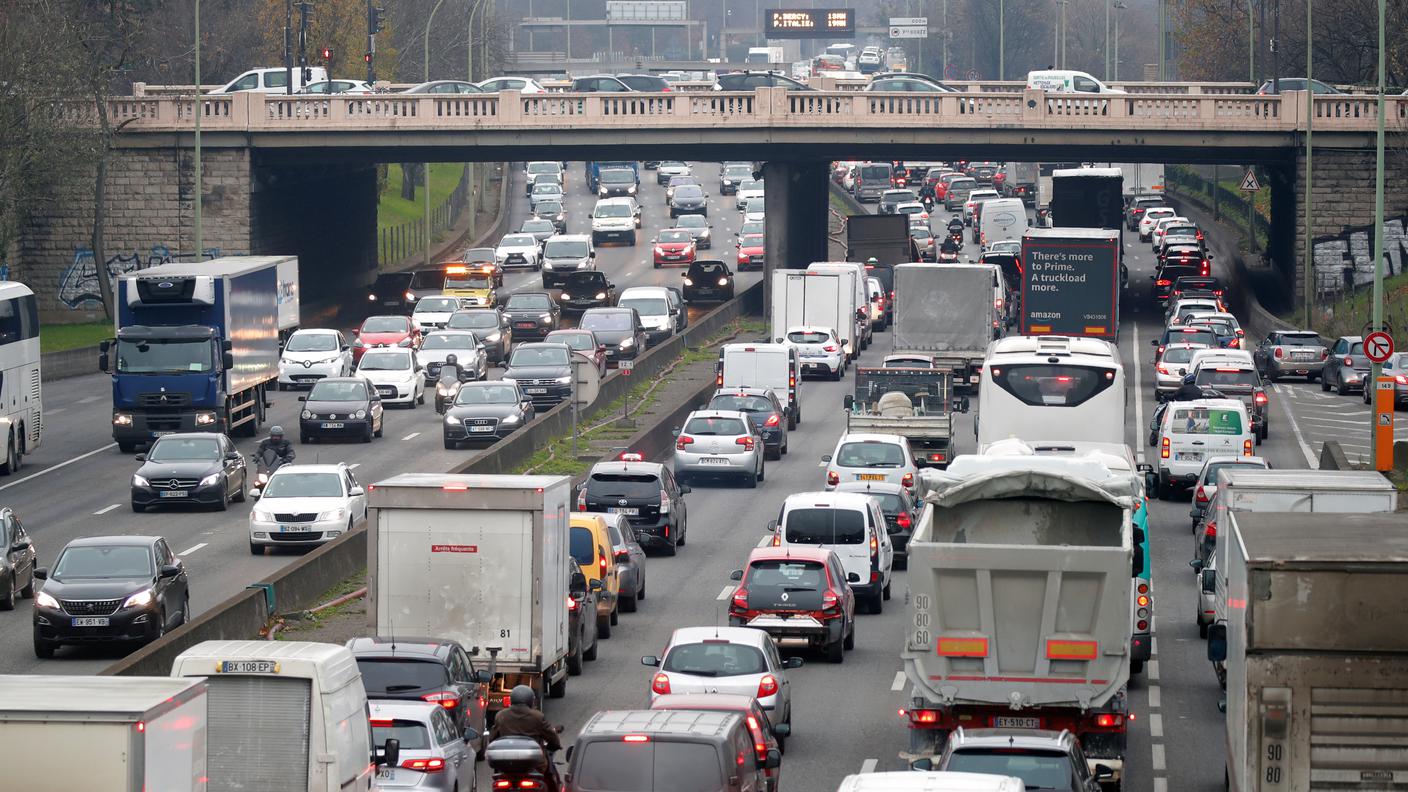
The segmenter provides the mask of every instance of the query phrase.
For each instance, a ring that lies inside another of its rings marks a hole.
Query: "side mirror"
[[[784,662],[784,667],[788,669],[793,669],[800,668],[805,664],[802,657],[787,657]]]
[[[821,457],[821,462],[829,464],[832,460],[832,455],[826,454]]]
[[[1132,568],[1132,575],[1137,576],[1142,572],[1145,566],[1145,561],[1144,550],[1142,544],[1136,544],[1133,549]]]
[[[968,413],[970,409],[970,399],[966,396],[954,397],[951,409],[954,411],[962,413]]]
[[[604,589],[603,581],[599,579],[594,579],[589,582],[588,587],[591,592],[598,592]]]
[[[673,427],[671,431],[672,437],[678,438],[681,433],[681,427]]]
[[[1098,781],[1104,781],[1113,779],[1114,775],[1113,769],[1106,765],[1102,764],[1096,764],[1094,768],[1094,778]]]
[[[1200,575],[1201,592],[1210,594],[1216,592],[1216,569],[1202,569]]]
[[[399,766],[400,752],[400,745],[399,740],[392,738],[388,738],[383,745],[380,755],[373,763],[390,767],[395,767]]]
[[[660,659],[655,656],[643,656],[641,659],[641,664],[650,667],[658,667],[660,664]]]
[[[1158,339],[1151,339],[1150,342],[1149,342],[1151,346],[1157,347],[1158,345]]]
[[[786,723],[781,723],[773,726],[772,729],[773,734],[777,737],[785,737],[790,736],[791,732],[790,724]]]
[[[363,496],[366,494],[364,488],[357,486],[359,487],[354,487],[349,490],[349,495],[355,497],[359,496]]]
[[[487,684],[493,682],[493,674],[486,670],[477,670],[475,673],[475,681],[483,684]]]
[[[734,581],[741,581],[743,577],[743,570],[739,569],[740,570],[733,570],[730,574],[730,579]]]
[[[1156,281],[1156,275],[1152,275],[1148,276],[1150,281]]]
[[[859,574],[853,572],[847,574],[847,583],[857,583],[861,582],[861,578]]]
[[[466,727],[464,732],[463,739],[464,743],[470,743],[478,738],[479,734],[473,727]]]
[[[846,394],[843,398],[843,409],[849,411],[854,408],[855,400],[854,396],[850,394]]]
[[[227,453],[224,458],[228,461],[238,461],[242,459],[242,455],[237,451],[232,451]]]
[[[778,522],[775,520],[770,520],[765,527],[768,532],[776,532],[778,528]]]
[[[692,492],[692,486],[684,484],[680,484],[679,487],[680,492],[683,494]]]
[[[105,373],[109,371],[110,367],[109,353],[105,349],[99,354],[98,363],[99,370]]]
[[[1148,463],[1138,463],[1136,466],[1136,470],[1141,473],[1149,473],[1153,472],[1153,466]]]
[[[147,458],[146,454],[139,454],[134,457],[135,461],[142,462],[146,462]]]
[[[1194,508],[1189,511],[1189,517],[1195,520],[1202,516],[1201,510]]]
[[[1225,622],[1211,624],[1208,630],[1207,655],[1209,661],[1216,663],[1225,662],[1227,657],[1227,628]]]
[[[227,351],[222,354],[222,368],[227,369],[234,369],[234,358],[232,352]]]
[[[301,395],[296,398],[300,402],[306,402],[308,397],[305,395]]]
[[[1200,573],[1203,571],[1204,563],[1200,558],[1196,558],[1189,560],[1188,565],[1192,568],[1195,573]]]
[[[774,769],[780,767],[781,761],[781,754],[779,750],[775,749],[767,750],[765,757],[761,763],[761,767],[765,769]]]
[[[172,578],[178,576],[182,570],[180,566],[173,564],[164,565],[160,568],[159,575],[162,578]]]
[[[35,568],[32,573],[34,578],[40,580],[48,580],[48,572],[47,568]]]
[[[932,770],[933,764],[931,759],[927,758],[921,758],[913,761],[910,766],[912,771],[928,772]]]

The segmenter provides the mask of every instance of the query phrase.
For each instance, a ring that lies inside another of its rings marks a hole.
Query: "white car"
[[[464,730],[456,724],[455,716],[443,704],[454,703],[449,698],[437,703],[419,700],[372,699],[367,702],[373,745],[383,745],[389,738],[396,738],[402,745],[399,764],[378,767],[375,789],[386,790],[478,790],[474,779],[476,750],[473,740],[466,742]],[[487,745],[487,734],[480,723],[474,723],[470,729],[484,735],[483,740]]]
[[[293,464],[280,467],[271,475],[249,517],[249,543],[251,554],[262,555],[266,546],[306,546],[322,544],[350,531],[367,518],[367,499],[365,491],[345,463],[329,464]]]
[[[419,362],[424,368],[428,382],[438,382],[440,367],[449,355],[455,354],[460,371],[470,373],[477,381],[487,378],[488,358],[484,345],[473,330],[439,329],[426,335],[417,354]]]
[[[759,629],[744,627],[710,627],[679,628],[675,629],[662,657],[642,656],[642,664],[657,669],[650,682],[651,701],[662,695],[685,693],[712,693],[745,695],[755,697],[773,724],[791,724],[791,693],[785,670],[802,666],[802,659],[797,657],[782,659],[769,634]]]
[[[1195,353],[1200,350],[1208,349],[1207,345],[1199,343],[1169,343],[1155,368],[1156,395],[1160,400],[1180,387],[1184,377],[1194,372],[1194,368],[1192,363]]]
[[[1176,210],[1170,207],[1152,207],[1145,212],[1141,218],[1138,226],[1139,240],[1144,241],[1149,241],[1153,226],[1158,220],[1177,216]]]
[[[929,212],[922,202],[905,202],[896,205],[895,210],[895,214],[907,217],[910,224],[914,224],[917,220],[923,223],[927,228],[930,218]]]
[[[779,341],[797,349],[802,375],[817,374],[827,376],[834,380],[840,380],[844,373],[847,358],[845,343],[839,340],[834,330],[828,327],[802,325],[787,328],[786,338]]]
[[[496,77],[480,81],[477,85],[487,93],[497,93],[503,91],[516,91],[526,94],[546,93],[546,89],[534,79],[523,77]]]
[[[541,269],[541,247],[534,235],[527,233],[513,233],[504,236],[495,250],[495,257],[496,263],[505,269],[512,267],[519,267],[535,270]]]
[[[348,376],[353,369],[353,358],[350,345],[340,331],[331,329],[301,329],[290,336],[280,355],[278,388],[310,386],[321,378]]]
[[[609,240],[624,241],[633,247],[636,243],[636,230],[641,226],[639,205],[634,198],[625,197],[599,199],[593,209],[591,220],[591,240],[594,245]]]
[[[762,200],[765,194],[764,184],[763,180],[746,180],[740,184],[735,194],[736,208],[742,212],[750,200]]]
[[[424,403],[425,378],[414,351],[401,349],[372,349],[364,353],[355,372],[375,386],[384,404],[407,404],[412,408]]]
[[[1190,225],[1193,223],[1188,218],[1174,215],[1160,218],[1151,225],[1150,236],[1151,248],[1156,253],[1167,229],[1172,226],[1179,225]]]
[[[832,454],[824,455],[821,460],[826,466],[826,490],[832,490],[843,481],[881,481],[903,486],[913,495],[915,491],[917,471],[907,439],[897,435],[858,433],[846,433],[840,437]]]
[[[676,176],[692,176],[692,168],[689,164],[678,161],[663,161],[658,166],[656,175],[657,183],[661,185],[667,185],[670,179]]]
[[[421,327],[427,329],[439,328],[444,327],[453,313],[461,308],[461,299],[457,297],[429,296],[420,299],[415,305],[412,315],[412,321]]]
[[[1223,306],[1219,301],[1202,298],[1185,298],[1175,301],[1171,301],[1166,312],[1165,321],[1166,327],[1181,325],[1187,317],[1196,314],[1213,314],[1222,313]]]
[[[1223,398],[1169,403],[1162,415],[1157,430],[1157,455],[1154,459],[1156,472],[1150,475],[1155,497],[1166,500],[1171,499],[1175,490],[1190,489],[1195,486],[1205,460],[1217,456],[1233,456],[1252,457],[1255,441],[1251,419],[1243,402],[1237,399]]]
[[[750,206],[744,215],[744,223],[765,223],[765,213],[761,205],[761,198],[759,204],[756,208]]]
[[[617,307],[635,309],[646,332],[648,345],[652,347],[658,343],[670,337],[676,330],[676,319],[671,309],[670,295],[664,287],[632,287],[621,292],[617,301]]]
[[[1188,364],[1188,373],[1196,373],[1202,366],[1227,366],[1254,367],[1253,355],[1249,350],[1222,348],[1205,348],[1194,352]]]

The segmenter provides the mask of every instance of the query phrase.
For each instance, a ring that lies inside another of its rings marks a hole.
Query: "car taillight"
[[[677,450],[685,450],[687,446],[694,442],[694,438],[687,435],[682,435],[677,438],[676,446]]]
[[[765,674],[759,682],[756,698],[760,699],[777,694],[779,687],[776,678],[770,674]]]
[[[1394,379],[1396,383],[1408,385],[1408,376],[1402,375],[1395,375]]]
[[[449,691],[442,691],[422,695],[422,699],[428,702],[437,703],[447,709],[453,709],[459,705],[459,698],[457,694]]]
[[[1343,360],[1343,365],[1347,367],[1351,367],[1352,368],[1354,364],[1352,356],[1345,356]]]
[[[1170,458],[1170,439],[1166,437],[1161,439],[1161,458],[1166,459]]]
[[[827,471],[827,484],[830,486],[834,486],[839,484],[839,474],[834,471]]]
[[[877,536],[872,535],[869,541],[870,554],[872,558],[877,558],[879,553]]]
[[[912,520],[908,512],[901,512],[896,519],[896,524],[898,528],[909,529],[912,525]]]
[[[1205,260],[1201,265],[1200,274],[1204,277],[1210,276],[1210,263]]]
[[[1170,373],[1165,366],[1161,364],[1157,364],[1156,368],[1159,374],[1167,375]]]
[[[739,437],[735,439],[736,444],[744,446],[745,450],[752,451],[755,446],[755,440],[750,436],[746,437]]]
[[[914,473],[905,473],[902,477],[901,481],[902,487],[911,488],[914,486]]]
[[[828,589],[823,592],[823,610],[832,610],[838,608],[840,601],[839,595],[831,589]]]
[[[1253,456],[1253,440],[1248,439],[1243,441],[1243,455],[1248,457]]]
[[[1195,497],[1196,502],[1200,504],[1205,504],[1209,502],[1205,490],[1203,486],[1199,486],[1196,490]]]
[[[771,427],[780,425],[781,419],[780,414],[774,413],[767,418],[764,425]]]
[[[1267,395],[1263,392],[1257,392],[1254,396],[1254,402],[1259,405],[1263,405],[1268,403],[1268,399]]]
[[[445,767],[445,763],[444,758],[432,757],[430,758],[417,758],[404,760],[400,765],[401,768],[423,772],[432,773],[443,771]]]
[[[1276,347],[1273,352],[1275,358],[1279,359],[1283,358],[1284,354],[1282,348]]]
[[[569,595],[566,599],[567,606],[569,611],[576,611],[579,607],[578,603],[576,599],[570,596]]]
[[[663,488],[660,492],[660,502],[659,513],[663,515],[669,512],[671,505],[671,500],[667,492]]]
[[[829,353],[835,353],[840,348],[835,345],[828,344],[823,346],[823,350]]]
[[[665,695],[670,694],[671,688],[668,675],[662,672],[655,675],[652,681],[651,688],[654,693],[661,695]]]
[[[740,586],[733,594],[732,599],[732,605],[736,608],[746,610],[748,606],[748,593],[746,589]]]
[[[1217,536],[1217,526],[1215,521],[1207,523],[1204,528],[1205,538],[1210,539],[1215,539]]]
[[[1156,350],[1156,356],[1161,356],[1165,350],[1165,348],[1163,345],[1159,345]]]
[[[1321,355],[1321,360],[1323,361],[1328,359],[1329,354],[1327,348],[1322,348]]]
[[[602,555],[599,560],[599,569],[603,576],[605,575],[608,567],[607,558],[605,555]]]
[[[578,494],[576,503],[578,511],[587,511],[586,494],[585,489],[581,489]]]
[[[1170,286],[1172,282],[1166,279],[1160,279],[1156,281],[1156,286]]]
[[[1096,716],[1096,726],[1102,728],[1112,728],[1123,724],[1123,715],[1103,713]]]

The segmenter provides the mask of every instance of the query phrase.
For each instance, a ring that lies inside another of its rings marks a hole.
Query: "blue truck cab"
[[[113,399],[112,436],[124,453],[169,433],[199,431],[255,435],[264,419],[266,391],[278,382],[281,338],[298,324],[297,257],[243,256],[188,263],[172,263],[124,275],[116,283],[116,337],[100,344],[100,369],[111,374]]]
[[[615,168],[629,169],[636,173],[637,184],[639,180],[639,170],[637,162],[633,161],[588,161],[583,164],[589,191],[594,194],[599,190],[599,175],[601,170]]]

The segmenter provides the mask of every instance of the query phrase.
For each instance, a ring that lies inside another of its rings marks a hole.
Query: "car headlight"
[[[368,300],[371,301],[376,301],[378,297],[374,294],[369,294],[368,296]]]
[[[319,514],[319,521],[332,520],[340,520],[346,517],[347,510],[342,508],[326,511]]]
[[[272,522],[276,519],[273,512],[265,511],[258,509],[253,509],[251,515],[253,520],[264,522]]]
[[[141,607],[151,604],[154,600],[154,595],[152,589],[144,589],[129,596],[123,603],[122,609]]]
[[[718,282],[718,286],[726,286],[728,283],[728,277],[721,277]]]
[[[301,413],[301,418],[306,420],[311,419],[315,416],[311,411],[305,409]]]
[[[408,301],[415,301],[415,296],[413,292],[408,291],[402,296]]]
[[[132,414],[119,412],[113,414],[112,422],[116,426],[133,426],[133,418]]]
[[[599,299],[604,300],[607,296],[605,292],[600,292],[595,295],[595,299]]]
[[[517,384],[516,378],[506,376],[500,378],[501,382],[509,384]]]
[[[628,337],[620,342],[619,345],[620,348],[625,349],[632,347],[635,343],[634,337]]]
[[[571,384],[573,379],[571,375],[568,375],[556,378],[555,381],[557,384],[564,385]]]
[[[207,426],[215,424],[216,420],[216,414],[212,411],[201,411],[196,413],[195,418],[195,426]]]
[[[542,323],[547,323],[551,321],[551,313],[544,313],[539,315],[538,321]]]
[[[638,189],[634,186],[632,186],[628,188],[628,194],[634,195]]]
[[[729,179],[725,179],[721,182],[726,186],[731,186],[733,183],[733,181]]]
[[[221,473],[217,472],[209,475],[201,479],[199,483],[200,486],[210,486],[215,484],[220,481]]]
[[[364,409],[360,409],[353,415],[357,419],[364,419],[368,412]]]
[[[149,486],[149,481],[145,478],[139,475],[134,474],[132,480],[132,486],[141,487],[145,487]]]
[[[36,606],[43,607],[59,610],[60,606],[56,598],[47,593],[41,591],[36,594],[35,600]]]
[[[686,286],[692,286],[694,285],[692,279],[691,279],[687,277],[683,279]]]
[[[520,417],[516,415],[512,415],[501,419],[501,422],[505,424],[512,424],[517,423],[520,419]]]

